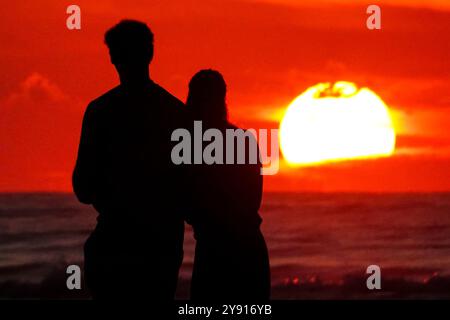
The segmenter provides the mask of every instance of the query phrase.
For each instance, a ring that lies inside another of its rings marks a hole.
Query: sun
[[[294,100],[288,107],[280,125],[280,145],[283,154],[288,163],[295,165],[313,165],[328,162],[378,157],[384,157],[392,155],[395,149],[395,129],[387,106],[377,94],[367,88],[359,88],[352,82],[339,81],[335,83],[320,83],[309,88]]]

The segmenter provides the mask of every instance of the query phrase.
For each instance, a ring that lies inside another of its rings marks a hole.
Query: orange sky
[[[396,155],[387,159],[341,163],[311,168],[288,168],[284,163],[278,175],[265,178],[265,190],[350,191],[450,191],[450,89],[450,3],[446,1],[381,1],[382,15],[382,31],[368,31],[365,26],[367,1],[302,1],[301,5],[292,0],[203,1],[183,0],[150,2],[146,1],[75,1],[82,9],[82,30],[69,32],[65,25],[67,2],[46,0],[3,2],[0,14],[0,68],[3,78],[0,85],[0,191],[70,191],[70,175],[75,160],[82,115],[88,102],[116,84],[118,80],[102,41],[104,31],[122,18],[135,18],[147,22],[155,33],[156,54],[151,69],[152,78],[182,100],[186,97],[188,80],[200,68],[211,67],[223,72],[230,91],[228,101],[231,117],[239,125],[257,128],[276,128],[279,114],[293,99],[308,87],[319,82],[346,80],[371,88],[392,108],[399,134]]]

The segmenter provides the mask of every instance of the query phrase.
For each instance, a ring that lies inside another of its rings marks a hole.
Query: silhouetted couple
[[[172,143],[171,134],[177,128],[192,129],[194,120],[203,120],[203,127],[216,128],[222,131],[235,127],[227,121],[226,84],[219,72],[211,70],[199,71],[190,82],[186,106],[150,79],[148,67],[153,57],[153,34],[145,24],[137,21],[124,20],[106,32],[105,37],[111,60],[120,77],[120,85],[90,103],[84,115],[81,138],[73,180],[74,190],[80,202],[93,205],[98,212],[97,226],[85,243],[85,275],[87,284],[94,298],[133,298],[165,300],[173,300],[183,255],[184,222],[191,224],[197,241],[191,287],[191,299],[220,301],[237,299],[264,300],[270,297],[270,275],[267,248],[260,230],[261,219],[258,213],[262,195],[262,178],[259,164],[174,165],[171,159]]]

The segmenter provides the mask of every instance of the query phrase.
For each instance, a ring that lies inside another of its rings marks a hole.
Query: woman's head
[[[200,120],[214,122],[227,120],[226,91],[226,84],[221,74],[217,71],[210,69],[200,71],[193,76],[189,84],[189,91],[186,104],[193,114],[193,115],[196,120]]]

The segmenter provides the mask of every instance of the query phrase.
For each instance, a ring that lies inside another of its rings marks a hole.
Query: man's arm
[[[95,140],[94,123],[92,105],[88,105],[84,116],[82,125],[81,136],[76,163],[72,178],[73,189],[79,201],[86,204],[92,204],[94,196],[95,174]]]

